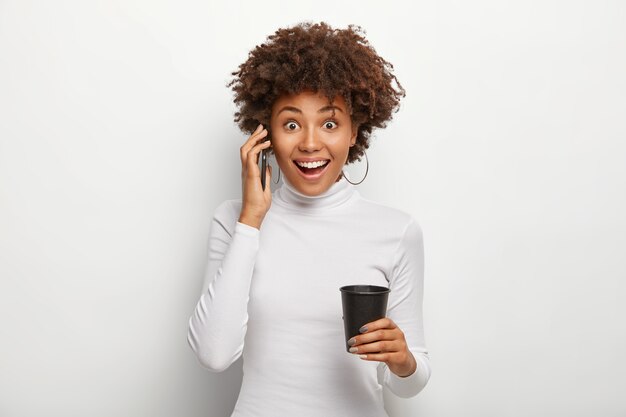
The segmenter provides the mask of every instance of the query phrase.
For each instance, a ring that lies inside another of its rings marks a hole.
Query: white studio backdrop
[[[376,131],[369,151],[370,173],[359,189],[364,196],[412,213],[424,230],[426,264],[424,309],[426,341],[434,374],[418,397],[400,400],[385,390],[386,407],[391,417],[485,417],[626,416],[624,395],[626,290],[626,3],[619,1],[542,1],[316,2],[82,1],[0,0],[0,417],[140,417],[229,417],[237,397],[241,375],[241,359],[220,375],[202,369],[186,342],[187,321],[201,292],[209,224],[214,208],[224,199],[241,197],[239,147],[245,138],[232,121],[234,109],[226,82],[250,50],[278,28],[302,21],[325,21],[336,27],[361,24],[374,48],[393,65],[408,94],[387,130]],[[363,162],[348,169],[356,180],[364,174]]]

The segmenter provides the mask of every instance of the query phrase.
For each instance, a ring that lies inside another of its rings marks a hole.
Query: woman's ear
[[[358,135],[358,129],[359,125],[355,124],[353,124],[352,127],[352,133],[350,141],[350,147],[354,146],[356,142],[356,139]]]

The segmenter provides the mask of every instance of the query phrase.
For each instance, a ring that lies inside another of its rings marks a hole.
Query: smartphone
[[[267,156],[267,149],[263,149],[261,152],[261,181],[263,192],[265,189],[266,184]],[[269,140],[269,135],[264,141],[265,143],[265,141]]]

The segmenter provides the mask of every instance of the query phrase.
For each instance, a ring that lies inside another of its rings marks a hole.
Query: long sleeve
[[[391,290],[389,296],[387,314],[404,333],[409,349],[416,359],[417,367],[414,373],[406,377],[400,377],[392,373],[386,364],[382,362],[378,365],[378,381],[386,386],[396,395],[403,398],[408,398],[417,395],[425,386],[430,378],[431,370],[427,351],[425,345],[423,322],[424,253],[422,232],[416,221],[412,217],[406,228],[402,239],[396,252],[392,274],[389,284]]]
[[[242,354],[248,319],[247,307],[252,275],[259,246],[259,230],[251,226],[238,222],[236,217],[237,211],[233,209],[232,200],[228,200],[216,208],[210,227],[208,243],[208,259],[201,296],[190,319],[187,340],[202,365],[211,371],[220,372],[228,368]]]

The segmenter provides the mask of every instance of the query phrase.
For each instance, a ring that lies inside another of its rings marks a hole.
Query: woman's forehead
[[[275,110],[279,106],[283,106],[288,103],[297,106],[316,108],[325,106],[331,104],[344,110],[346,109],[346,104],[344,98],[340,95],[335,96],[332,102],[325,93],[308,89],[294,94],[284,94],[279,96],[275,101],[273,106]]]

